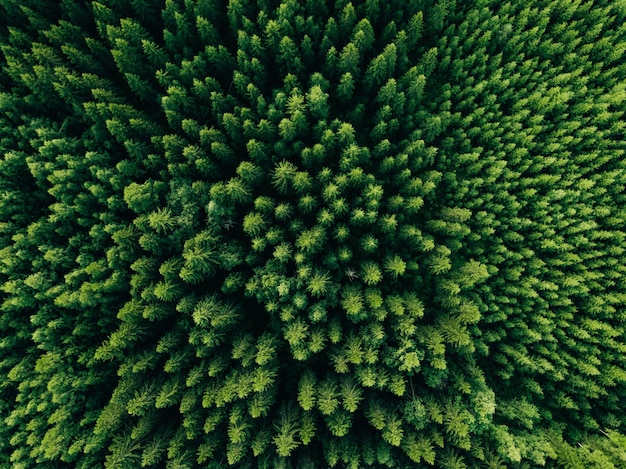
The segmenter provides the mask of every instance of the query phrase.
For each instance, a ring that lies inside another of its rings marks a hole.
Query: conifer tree
[[[0,467],[156,467],[623,467],[626,385],[624,337],[626,216],[624,132],[626,13],[623,3],[551,0],[544,2],[375,1],[117,0],[44,2],[5,0],[0,5],[0,315]]]

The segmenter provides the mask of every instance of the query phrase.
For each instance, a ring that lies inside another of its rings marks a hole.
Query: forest
[[[625,469],[626,457],[626,0],[0,0],[0,469],[191,469],[248,468]]]

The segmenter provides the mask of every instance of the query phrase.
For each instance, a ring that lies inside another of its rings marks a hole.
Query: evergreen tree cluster
[[[0,0],[0,468],[181,468],[434,467],[444,469],[557,467],[610,469],[626,467],[626,62],[626,2],[622,0],[475,0],[163,0]]]

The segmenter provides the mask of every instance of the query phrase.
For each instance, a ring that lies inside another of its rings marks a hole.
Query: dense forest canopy
[[[626,467],[626,19],[625,0],[598,0],[335,0],[0,0],[0,468],[201,468],[434,467],[443,469],[560,467],[609,469]]]

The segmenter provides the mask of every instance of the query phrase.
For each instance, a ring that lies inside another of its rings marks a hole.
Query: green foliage
[[[44,2],[7,0],[0,2],[0,432],[0,466],[26,469],[40,467],[362,467],[519,468],[526,467],[625,468],[626,370],[625,194],[626,10],[623,2],[510,1],[248,1],[117,0]]]

